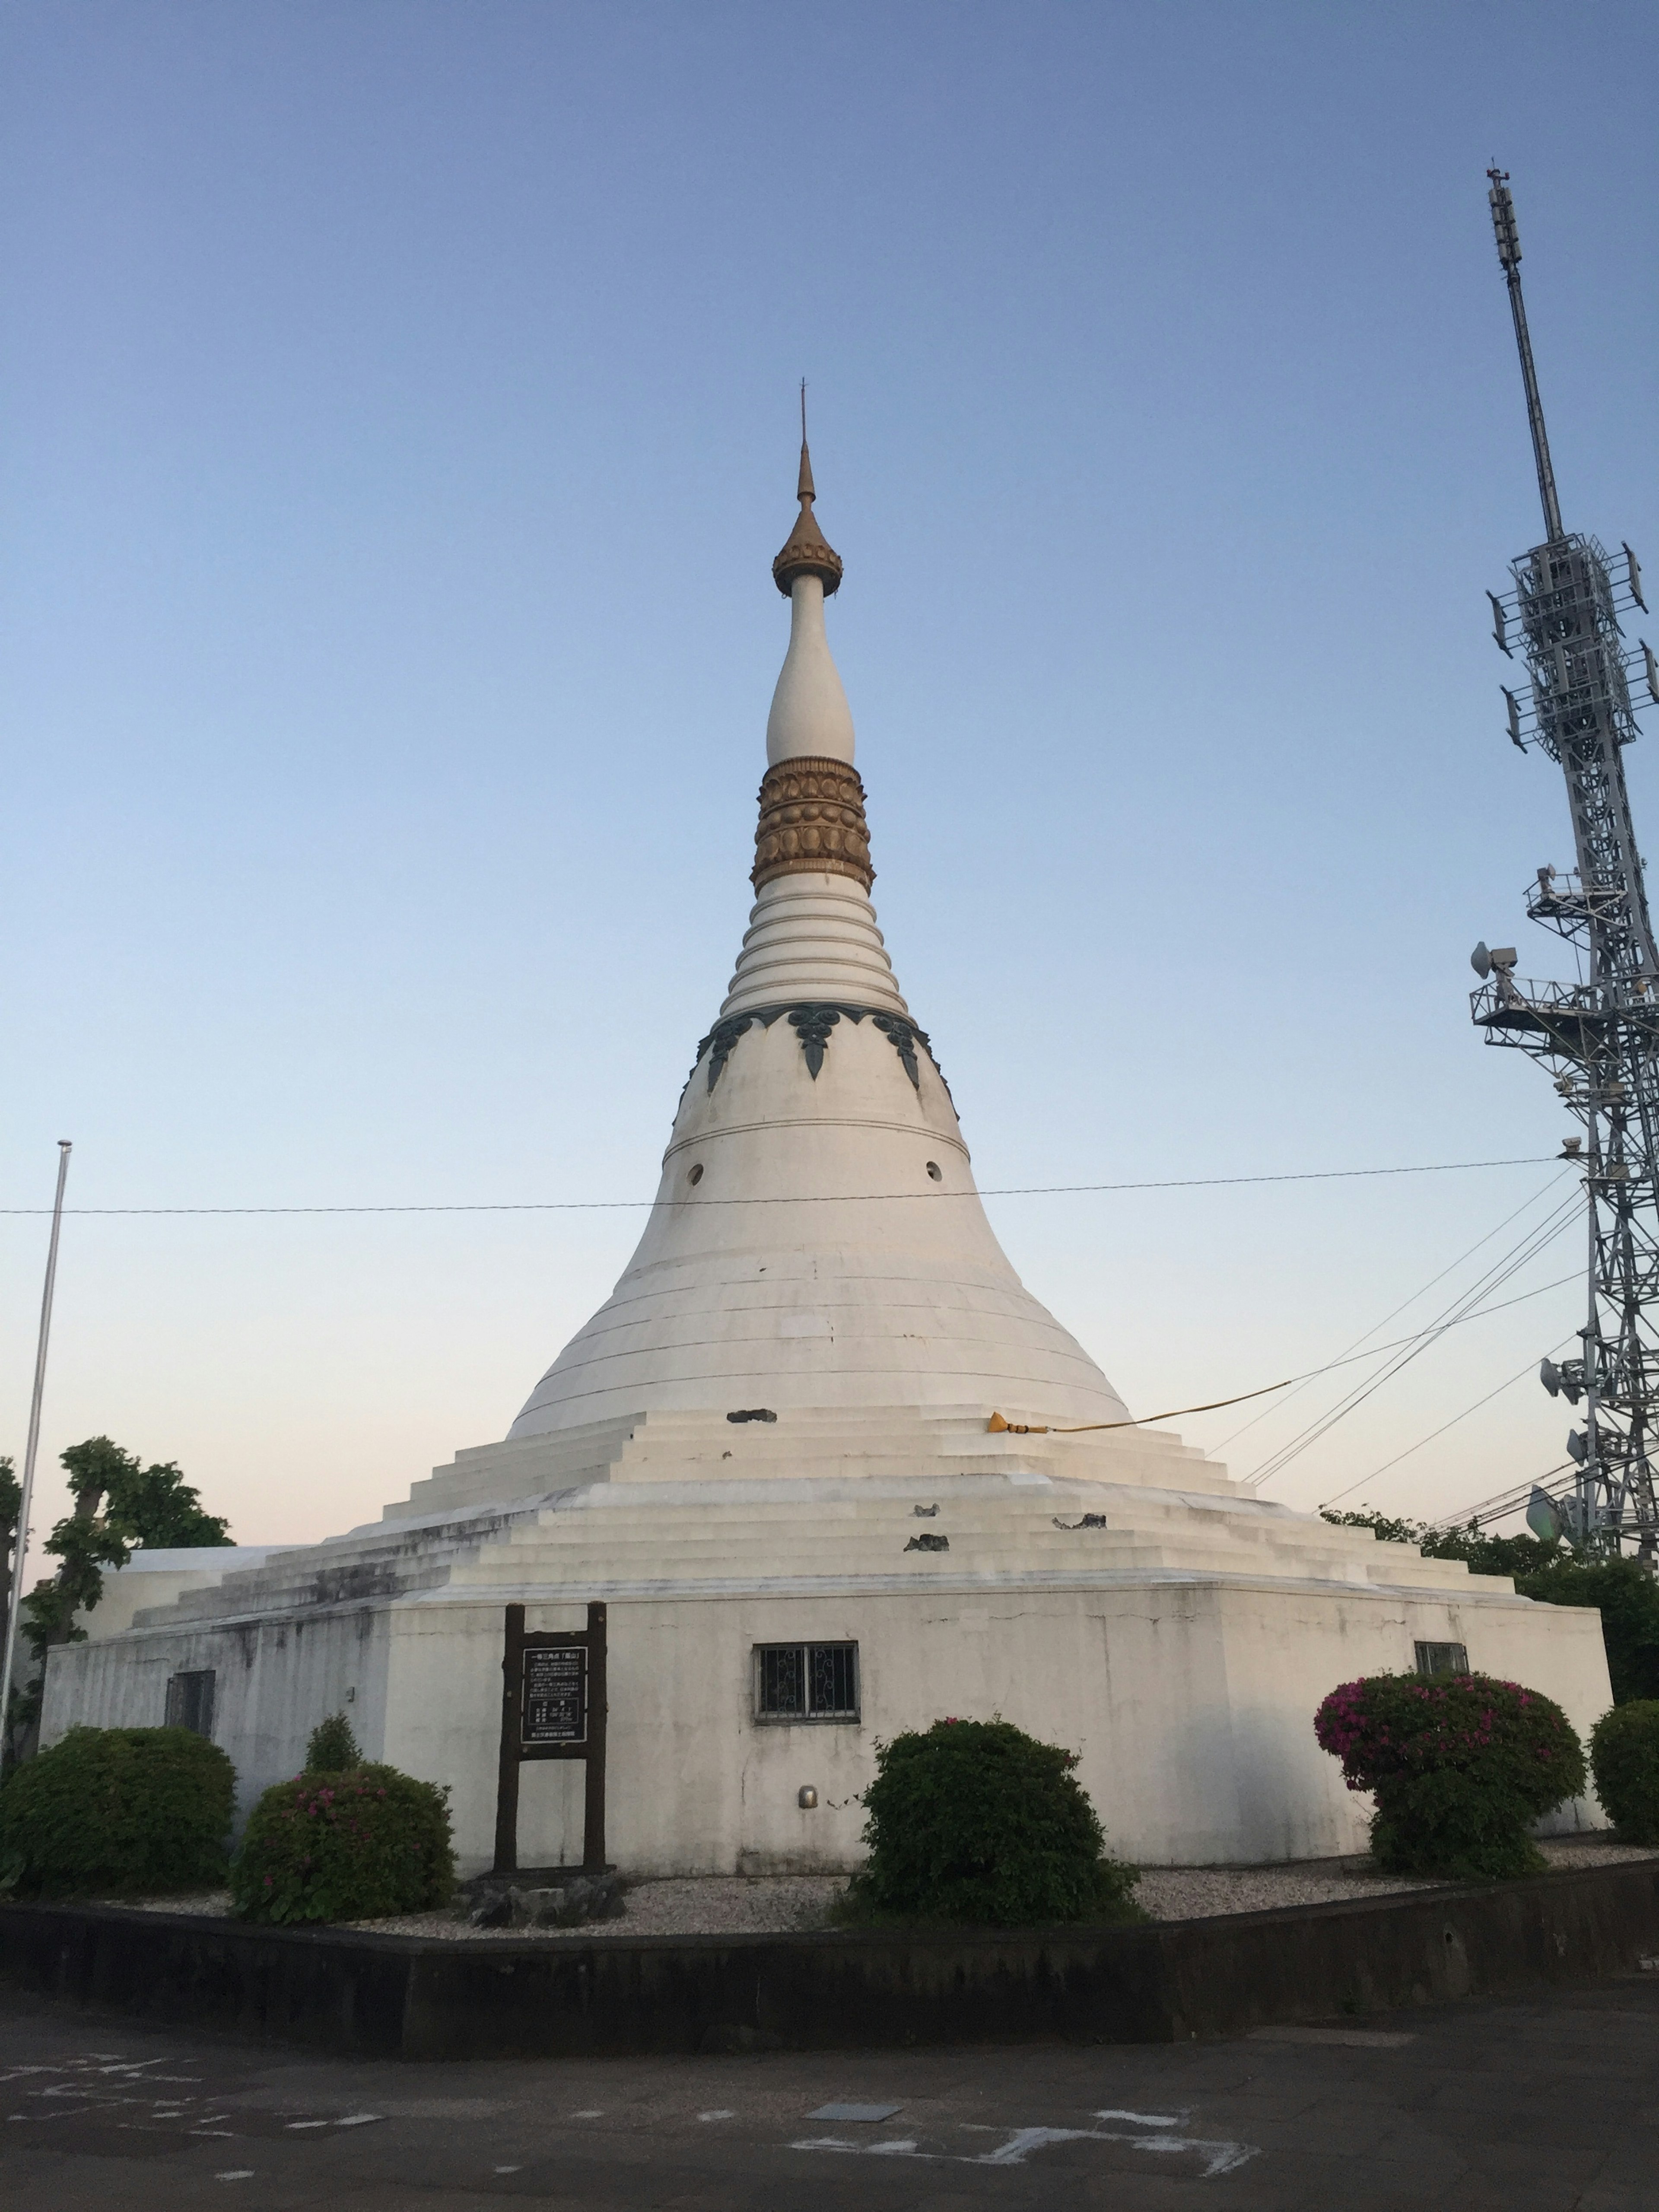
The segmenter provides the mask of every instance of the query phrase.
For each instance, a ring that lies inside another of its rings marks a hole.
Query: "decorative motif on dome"
[[[768,1029],[787,1016],[801,1044],[809,1074],[816,1081],[822,1067],[832,1030],[842,1017],[855,1024],[867,1018],[892,1043],[912,1087],[920,1092],[919,1066],[915,1048],[920,1044],[945,1084],[927,1035],[906,1018],[844,1003],[812,1001],[781,1005],[728,1017],[720,1021],[699,1043],[691,1073],[708,1054],[707,1089],[711,1093],[738,1042],[752,1025]]]
[[[854,1023],[863,1019],[863,1010],[844,1009],[830,1004],[810,1004],[792,1009],[787,1016],[791,1027],[795,1030],[801,1043],[810,1076],[816,1080],[821,1069],[831,1028],[840,1021],[843,1010]]]
[[[804,757],[781,761],[768,770],[760,788],[755,864],[750,878],[757,890],[774,878],[791,872],[828,872],[851,876],[868,891],[876,878],[871,861],[864,788],[856,770],[848,763],[824,757]]]

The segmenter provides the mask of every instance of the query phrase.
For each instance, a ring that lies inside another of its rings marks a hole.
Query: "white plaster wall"
[[[331,1712],[344,1710],[367,1758],[381,1759],[386,1737],[387,1652],[393,1623],[388,1607],[362,1606],[191,1629],[137,1629],[119,1637],[53,1648],[48,1656],[41,1732],[42,1747],[55,1741],[72,1725],[159,1727],[165,1723],[167,1682],[173,1673],[210,1668],[216,1672],[214,1739],[231,1755],[238,1771],[238,1826],[264,1789],[301,1771],[308,1734]]]
[[[1118,1852],[1143,1863],[1248,1863],[1363,1850],[1369,1805],[1350,1794],[1313,1737],[1313,1713],[1327,1691],[1359,1674],[1411,1668],[1415,1637],[1466,1641],[1477,1669],[1508,1672],[1559,1699],[1583,1735],[1610,1703],[1597,1615],[1516,1600],[1448,1605],[1382,1593],[1306,1591],[1288,1606],[1281,1588],[1176,1580],[1085,1591],[612,1601],[609,1608],[611,1856],[632,1875],[846,1869],[861,1858],[860,1795],[873,1775],[876,1741],[941,1717],[1004,1718],[1080,1752],[1079,1772]],[[448,1601],[397,1607],[391,1630],[386,1757],[406,1770],[453,1784],[458,1847],[468,1871],[486,1865],[493,1850],[501,1610]],[[758,1642],[848,1639],[860,1643],[863,1699],[860,1723],[757,1724],[751,1713],[751,1648]],[[581,1849],[580,1769],[574,1763],[526,1769],[519,1852],[524,1864],[568,1863]],[[527,1625],[548,1629],[585,1625],[580,1605],[532,1605]],[[1594,1808],[1577,1807],[1555,1825],[1596,1824]],[[806,1813],[795,1802],[802,1784],[817,1789],[819,1807]]]

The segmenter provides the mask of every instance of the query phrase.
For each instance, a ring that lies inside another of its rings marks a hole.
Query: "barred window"
[[[1424,1674],[1468,1674],[1470,1671],[1466,1646],[1457,1643],[1418,1641],[1415,1645],[1417,1671]]]
[[[856,1722],[860,1717],[860,1681],[857,1643],[761,1645],[754,1650],[755,1712],[758,1720],[774,1722]]]
[[[172,1675],[167,1686],[166,1726],[185,1729],[210,1741],[213,1730],[216,1673],[214,1669],[186,1671]]]

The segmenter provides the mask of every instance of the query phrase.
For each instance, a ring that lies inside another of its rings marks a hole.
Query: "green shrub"
[[[1597,1796],[1623,1840],[1646,1844],[1659,1843],[1659,1700],[1641,1700],[1614,1706],[1596,1723],[1590,1737],[1590,1761]]]
[[[1371,1850],[1379,1866],[1389,1872],[1472,1880],[1499,1880],[1540,1870],[1546,1864],[1528,1832],[1535,1819],[1584,1789],[1583,1749],[1559,1706],[1539,1693],[1482,1675],[1437,1676],[1389,1674],[1343,1685],[1326,1697],[1315,1719],[1321,1747],[1340,1759],[1348,1789],[1375,1793]]]
[[[358,1768],[362,1765],[362,1755],[349,1722],[342,1711],[326,1717],[313,1732],[308,1741],[305,1768],[307,1773],[337,1773]]]
[[[304,1774],[267,1790],[255,1808],[231,1868],[231,1887],[236,1911],[248,1919],[271,1922],[329,1922],[371,1918],[426,1909],[445,1903],[453,1888],[454,1871],[447,1789],[410,1778],[386,1765],[366,1765],[348,1771]]]
[[[1037,1741],[1011,1724],[995,1718],[988,1723],[945,1719],[924,1732],[904,1733],[878,1749],[876,1778],[864,1795],[869,1860],[848,1887],[848,1917],[878,1920],[931,1920],[1009,1926],[1140,1917],[1131,1895],[1137,1871],[1106,1855],[1103,1830],[1089,1799],[1074,1778],[1075,1753]]]
[[[53,1746],[16,1768],[0,1791],[0,1881],[22,1895],[138,1894],[198,1887],[224,1881],[234,1792],[234,1769],[224,1751],[188,1730],[176,1728],[97,1729],[76,1727]]]

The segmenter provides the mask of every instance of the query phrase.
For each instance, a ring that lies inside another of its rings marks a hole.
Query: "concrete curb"
[[[471,2058],[919,2045],[1023,2041],[1162,2042],[1241,2033],[1255,2026],[1516,1990],[1627,1972],[1659,1953],[1659,1864],[1637,1862],[1517,1881],[1136,1927],[902,1935],[876,1933],[471,1942],[249,1927],[236,1922],[104,1906],[0,1905],[0,1976],[15,1988],[149,2020],[377,2057]]]

